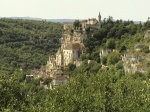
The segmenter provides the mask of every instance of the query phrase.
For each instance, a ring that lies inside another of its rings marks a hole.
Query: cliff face
[[[149,37],[150,37],[150,30],[147,30],[144,36],[144,40],[145,39]]]
[[[150,38],[150,30],[147,30],[143,38],[141,38],[141,40],[135,44],[133,44],[134,48],[134,51],[131,47],[131,51],[129,48],[126,52],[122,53],[118,53],[122,56],[120,58],[123,64],[123,66],[125,73],[133,73],[138,72],[143,73],[147,72],[147,71],[150,67],[149,68],[150,64],[150,40],[149,42]],[[119,52],[119,51],[106,48],[101,48],[99,54],[100,58],[104,57],[107,58],[103,61],[108,61],[108,58],[111,52]]]
[[[99,53],[100,57],[106,56],[111,52],[114,50],[106,48],[104,49],[105,48],[101,49],[100,50],[100,55]]]
[[[150,52],[150,43],[148,42],[147,41],[148,38],[149,40],[150,36],[150,30],[147,30],[144,36],[144,40],[139,43],[137,43],[134,47],[134,53],[127,53],[122,56],[122,60],[125,72],[128,73],[134,73],[138,71],[139,72],[143,73],[147,71],[149,67],[150,59],[150,55],[149,50]]]
[[[142,65],[144,64],[141,62],[143,62],[145,58],[146,57],[139,54],[135,54],[127,53],[129,54],[124,54],[124,56],[122,56],[122,60],[125,72],[128,73],[133,73],[137,72],[137,71],[142,73],[146,72],[146,67]]]

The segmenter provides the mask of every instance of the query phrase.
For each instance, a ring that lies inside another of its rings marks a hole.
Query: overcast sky
[[[141,21],[146,21],[149,16],[150,18],[150,0],[0,0],[0,17],[33,17],[47,19],[82,19],[93,18],[97,18],[99,12],[101,13],[102,19],[112,15],[115,20],[117,19]]]

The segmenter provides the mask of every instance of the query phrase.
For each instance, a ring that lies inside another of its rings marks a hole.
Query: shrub
[[[115,64],[120,60],[119,56],[120,55],[114,52],[113,52],[109,54],[107,58],[107,65]]]

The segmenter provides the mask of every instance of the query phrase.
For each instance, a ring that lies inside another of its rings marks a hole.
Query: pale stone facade
[[[63,63],[62,57],[63,59],[62,54],[60,48],[56,54],[56,65],[62,65]]]
[[[90,20],[90,18],[86,20],[80,21],[82,29],[84,32],[87,28],[92,27],[90,28],[95,28],[99,29],[101,26],[101,16],[99,12],[98,19],[98,20],[95,18],[91,18]],[[64,23],[64,27],[65,31],[67,29],[73,28],[73,22],[66,22]]]
[[[76,65],[77,66],[78,66],[83,62],[79,60],[80,55],[82,54],[82,50],[84,45],[83,44],[83,39],[85,36],[84,34],[80,34],[82,33],[78,31],[75,31],[72,33],[66,31],[62,36],[61,40],[60,38],[61,43],[61,47],[58,50],[55,56],[51,56],[47,62],[46,68],[46,72],[51,76],[56,75],[54,74],[59,74],[61,71],[61,67],[67,66],[70,63],[72,63]]]
[[[50,85],[50,89],[54,89],[58,86],[62,84],[66,84],[68,82],[68,78],[65,77],[60,75],[54,75],[52,79],[52,81]]]
[[[63,50],[63,61],[64,63],[62,64],[67,65],[70,63],[72,63],[78,59],[82,52],[81,51],[81,45],[78,43],[71,43],[67,45]]]

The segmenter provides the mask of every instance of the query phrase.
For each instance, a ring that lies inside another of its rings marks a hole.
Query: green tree
[[[111,38],[107,40],[106,45],[107,48],[114,49],[115,47],[115,40]]]
[[[109,54],[107,58],[107,65],[116,64],[120,59],[119,54],[115,53],[117,52],[113,52]]]
[[[76,30],[77,29],[81,27],[81,24],[79,20],[75,20],[73,24],[73,26]]]

